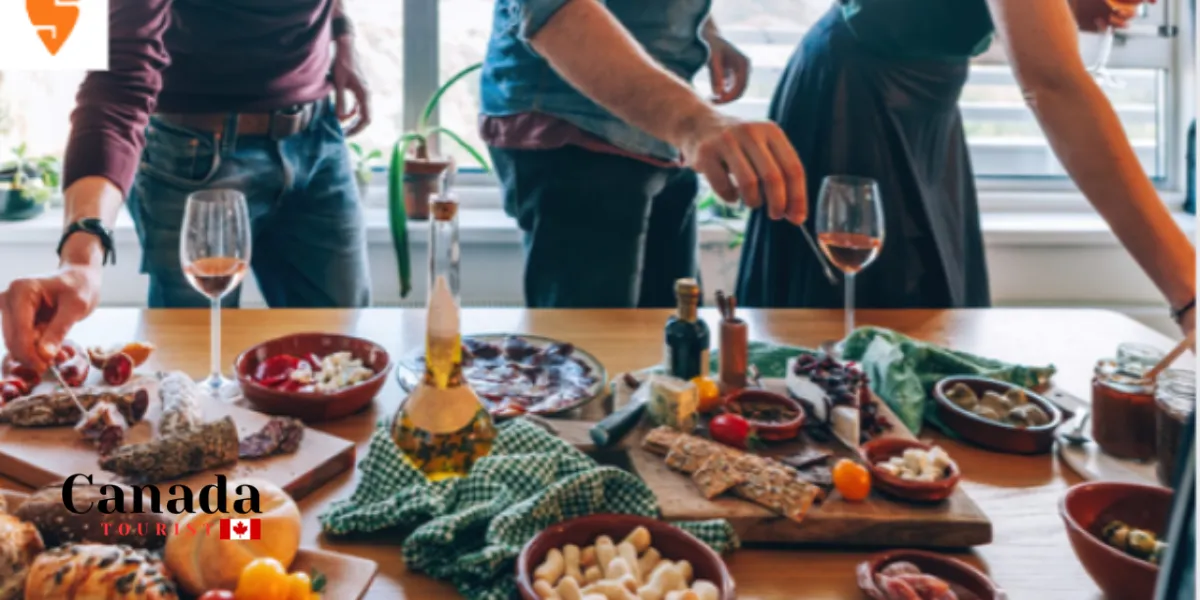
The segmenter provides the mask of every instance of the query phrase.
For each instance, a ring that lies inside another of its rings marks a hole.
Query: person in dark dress
[[[855,277],[858,306],[869,308],[936,308],[989,306],[990,292],[977,197],[958,101],[969,72],[969,59],[987,49],[997,29],[1022,92],[1067,171],[1162,292],[1188,331],[1193,323],[1195,252],[1142,170],[1110,104],[1087,71],[1078,50],[1075,20],[1067,3],[1038,0],[842,0],[811,29],[795,51],[772,100],[770,115],[787,134],[806,168],[810,216],[815,214],[821,180],[831,174],[866,176],[878,180],[887,232],[878,260]],[[794,224],[771,220],[756,209],[749,218],[736,289],[741,304],[753,307],[841,307],[844,289],[824,276],[818,258]],[[1121,27],[1134,14],[1132,9],[1111,9],[1108,22]],[[815,232],[813,218],[802,226]]]

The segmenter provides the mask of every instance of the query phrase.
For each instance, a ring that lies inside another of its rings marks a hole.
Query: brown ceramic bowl
[[[736,596],[734,582],[724,562],[716,552],[692,535],[664,522],[642,516],[618,514],[599,514],[577,518],[553,525],[539,533],[525,545],[518,557],[516,565],[518,590],[524,600],[541,600],[534,590],[532,573],[542,562],[551,549],[573,544],[582,548],[593,544],[598,536],[606,535],[618,543],[639,526],[644,526],[651,533],[651,546],[659,550],[663,558],[676,561],[685,559],[692,565],[695,579],[703,579],[714,583],[720,592],[720,600],[734,600]]]
[[[952,494],[961,476],[956,463],[950,469],[950,475],[940,480],[932,482],[920,482],[908,481],[879,469],[875,464],[885,462],[894,456],[902,455],[904,451],[911,448],[932,449],[932,445],[912,440],[893,438],[877,438],[861,446],[860,452],[871,474],[873,488],[890,496],[907,501],[925,503],[934,503],[943,501]]]
[[[1042,454],[1050,451],[1054,443],[1054,431],[1062,424],[1063,414],[1059,408],[1043,397],[1027,389],[987,378],[964,376],[952,376],[940,380],[935,386],[933,392],[939,419],[949,428],[966,440],[981,447],[1000,452],[1020,454]],[[997,422],[976,415],[956,405],[946,396],[946,392],[957,383],[963,383],[980,397],[989,390],[1001,394],[1011,389],[1021,390],[1031,402],[1042,408],[1050,416],[1050,423],[1041,426],[1024,428]]]
[[[364,339],[344,335],[321,333],[300,333],[273,339],[259,344],[243,352],[235,361],[234,369],[245,398],[256,409],[267,414],[291,416],[310,422],[338,419],[357,412],[370,404],[384,383],[391,365],[388,353],[379,345]],[[310,353],[322,356],[346,350],[375,373],[370,379],[351,387],[332,393],[306,393],[277,390],[254,382],[253,375],[260,362],[272,356],[287,354],[302,357]]]
[[[1165,535],[1173,495],[1170,489],[1146,485],[1112,482],[1085,482],[1070,488],[1060,502],[1059,511],[1065,525],[1069,539],[1078,559],[1109,600],[1144,600],[1153,596],[1159,570],[1157,566],[1129,555],[1104,543],[1100,537],[1100,532],[1106,524],[1114,520],[1120,520],[1133,527],[1150,531],[1158,535]]]
[[[914,550],[897,550],[880,553],[859,564],[857,570],[857,578],[859,587],[865,595],[873,600],[888,600],[888,596],[879,589],[875,576],[884,568],[896,562],[908,562],[920,569],[922,573],[935,576],[948,583],[959,600],[1007,600],[1008,596],[985,575],[971,566],[961,561],[934,553]]]
[[[781,394],[759,389],[742,389],[731,394],[725,401],[726,405],[737,405],[751,402],[758,404],[778,406],[792,411],[797,415],[793,418],[783,421],[764,421],[751,418],[742,413],[754,429],[760,439],[767,441],[785,441],[797,438],[805,419],[805,411],[798,402]]]

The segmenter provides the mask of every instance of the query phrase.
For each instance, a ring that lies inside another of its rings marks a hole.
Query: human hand
[[[1103,32],[1109,27],[1121,29],[1126,28],[1130,20],[1136,16],[1141,1],[1119,0],[1112,1],[1106,0],[1069,0],[1069,4],[1077,22],[1080,31],[1095,33]],[[1156,0],[1144,0],[1151,4]]]
[[[99,301],[101,275],[99,265],[66,265],[54,272],[46,275],[14,280],[0,296],[0,316],[5,344],[12,359],[40,373],[50,365],[71,327],[90,314]]]
[[[719,35],[713,35],[708,39],[710,50],[709,71],[713,93],[712,102],[716,104],[725,104],[739,99],[744,93],[748,85],[751,67],[750,59],[735,46]]]
[[[680,148],[689,165],[707,178],[715,193],[726,202],[733,203],[740,199],[750,208],[764,207],[769,217],[775,220],[784,218],[797,225],[804,223],[807,215],[807,204],[805,171],[797,154],[781,129],[773,122],[745,122],[713,112],[706,124],[689,128]]]
[[[360,67],[357,53],[354,46],[354,37],[344,36],[336,39],[336,51],[332,71],[335,94],[335,108],[338,119],[344,123],[353,119],[346,129],[346,137],[352,137],[364,129],[371,123],[369,92],[364,75]],[[350,104],[347,97],[347,91],[354,96],[354,105]]]

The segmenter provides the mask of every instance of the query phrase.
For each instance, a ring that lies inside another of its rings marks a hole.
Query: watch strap
[[[337,39],[354,33],[354,29],[352,24],[346,16],[339,15],[332,18],[331,25],[333,38]]]
[[[70,237],[77,233],[82,233],[95,236],[100,240],[103,251],[102,265],[116,264],[116,255],[112,231],[105,227],[99,218],[84,218],[73,222],[68,225],[60,239],[56,252],[61,257],[65,244]]]
[[[1196,303],[1196,299],[1194,296],[1190,301],[1178,308],[1172,309],[1171,314],[1172,319],[1177,323],[1181,323],[1184,316],[1191,310],[1195,309]]]

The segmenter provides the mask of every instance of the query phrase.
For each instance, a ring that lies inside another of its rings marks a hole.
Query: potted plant
[[[411,291],[411,266],[408,254],[407,219],[426,220],[429,216],[430,198],[436,193],[440,179],[452,163],[450,157],[438,154],[436,140],[443,135],[462,148],[487,172],[491,169],[482,154],[458,134],[444,126],[431,126],[430,121],[442,96],[455,84],[470,74],[482,68],[482,63],[476,63],[457,72],[436,90],[425,106],[414,130],[407,132],[394,144],[388,171],[388,198],[390,226],[398,262],[402,298]]]
[[[358,142],[349,142],[348,147],[351,151],[356,182],[358,186],[360,197],[365,200],[371,179],[371,175],[373,167],[383,155],[380,149],[373,149],[368,152]]]
[[[57,158],[48,156],[38,159],[28,157],[27,144],[22,144],[12,150],[13,160],[0,167],[0,220],[7,221],[27,220],[40,215],[58,187],[60,178]]]

